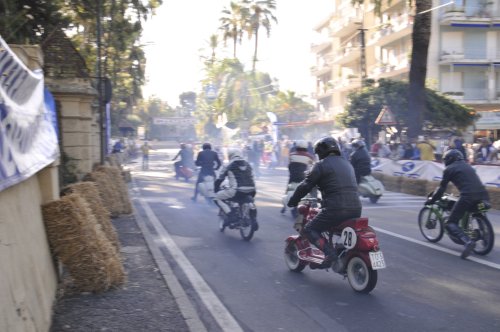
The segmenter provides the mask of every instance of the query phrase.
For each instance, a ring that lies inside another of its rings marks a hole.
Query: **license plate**
[[[372,268],[374,270],[382,269],[386,267],[386,266],[384,258],[382,251],[379,251],[375,252],[369,252],[370,259]]]

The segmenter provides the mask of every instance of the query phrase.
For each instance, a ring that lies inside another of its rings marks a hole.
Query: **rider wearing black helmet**
[[[194,201],[196,201],[198,193],[198,184],[202,182],[206,176],[211,176],[215,179],[216,178],[215,171],[221,167],[221,162],[216,152],[211,150],[211,143],[205,143],[201,146],[203,150],[198,153],[197,158],[195,162],[196,166],[201,167],[195,187],[194,195],[191,199]]]
[[[314,164],[311,170],[297,188],[288,203],[289,207],[297,206],[301,199],[306,195],[317,185],[322,195],[322,208],[319,214],[310,222],[305,226],[303,231],[308,240],[325,253],[325,260],[321,267],[328,268],[336,258],[334,250],[329,246],[321,235],[322,232],[348,219],[361,217],[361,203],[357,191],[357,184],[353,168],[349,162],[341,156],[339,145],[335,139],[331,137],[325,137],[318,140],[313,147],[320,160]]]
[[[482,201],[488,201],[489,197],[488,193],[475,171],[470,165],[465,162],[464,157],[460,151],[456,149],[451,149],[444,153],[443,159],[446,167],[444,170],[442,179],[439,187],[425,204],[431,204],[440,199],[445,191],[449,182],[451,182],[456,186],[460,193],[458,201],[454,204],[445,227],[451,235],[461,240],[464,244],[464,249],[461,255],[463,259],[470,255],[471,251],[475,248],[475,242],[468,237],[458,225],[459,221],[467,211],[472,210],[476,205]]]

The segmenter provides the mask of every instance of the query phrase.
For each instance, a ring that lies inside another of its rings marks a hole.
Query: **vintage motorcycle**
[[[362,293],[368,293],[374,289],[377,283],[379,269],[385,268],[386,264],[374,230],[369,226],[367,217],[347,220],[322,234],[336,252],[338,257],[332,264],[331,269],[347,278],[354,291]],[[312,220],[320,212],[320,202],[317,198],[305,197],[298,206],[299,215],[294,226],[300,234],[289,236],[286,240],[284,255],[286,264],[291,271],[300,272],[308,265],[312,269],[320,269],[325,257],[323,252],[312,245],[301,233],[303,226]]]
[[[428,203],[434,192],[430,192],[428,196],[425,205],[420,211],[418,217],[418,222],[419,228],[424,238],[430,242],[435,243],[441,240],[445,232],[454,243],[462,245],[465,244],[461,240],[448,233],[445,226],[450,212],[458,199],[458,197],[445,193],[442,197],[433,204]],[[477,244],[473,252],[479,255],[486,255],[493,249],[495,236],[493,227],[487,216],[487,212],[491,206],[488,202],[479,202],[473,210],[466,212],[457,225]]]
[[[219,209],[219,228],[220,232],[224,232],[225,228],[234,229],[238,229],[243,240],[250,241],[254,234],[254,232],[258,230],[257,215],[257,210],[255,205],[253,196],[239,192],[234,197],[226,202],[230,206],[232,210],[237,212],[237,221],[228,223],[226,213],[221,209]]]
[[[292,196],[295,191],[295,190],[299,184],[299,182],[292,182],[287,185],[287,189],[285,194],[282,198],[282,202],[283,206],[280,212],[283,214],[286,212],[287,208],[287,204],[289,200]],[[298,215],[298,211],[296,207],[292,207],[294,208],[290,208],[290,211],[292,218],[296,219],[299,214]]]
[[[358,191],[361,196],[369,198],[370,202],[374,204],[378,201],[383,194],[385,189],[381,181],[377,180],[376,178],[371,175],[362,176],[358,185]]]

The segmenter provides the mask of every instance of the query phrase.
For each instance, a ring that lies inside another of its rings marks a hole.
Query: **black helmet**
[[[203,151],[204,150],[209,149],[211,149],[211,144],[209,143],[204,143],[202,146]]]
[[[340,155],[340,150],[338,142],[332,137],[327,136],[322,138],[315,142],[314,147],[314,151],[318,156],[320,160],[326,158],[329,154],[334,153],[337,155]]]
[[[459,150],[455,149],[451,149],[447,151],[446,151],[443,158],[446,167],[456,161],[463,160],[464,160],[464,156],[463,155]]]

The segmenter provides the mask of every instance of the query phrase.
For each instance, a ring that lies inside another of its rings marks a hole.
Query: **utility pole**
[[[361,72],[361,86],[365,88],[367,76],[366,63],[366,50],[365,31],[367,30],[364,26],[364,17],[363,19],[360,23],[361,27],[358,29],[360,32],[361,58],[361,62],[360,66]]]
[[[102,5],[102,0],[97,0],[97,41],[96,39],[97,46],[97,59],[96,63],[97,67],[98,91],[98,108],[99,116],[100,138],[100,143],[101,147],[100,160],[101,165],[104,165],[106,151],[105,134],[105,118],[103,106],[103,89],[101,57],[101,27]]]

